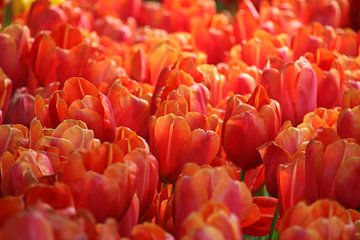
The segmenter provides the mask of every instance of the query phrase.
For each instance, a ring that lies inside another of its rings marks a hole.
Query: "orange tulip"
[[[358,172],[360,167],[360,145],[349,139],[337,140],[340,138],[336,136],[332,139],[327,138],[311,141],[308,145],[306,151],[305,170],[306,168],[306,189],[308,200],[313,202],[321,198],[328,198],[338,200],[343,206],[356,209],[360,207],[360,194],[356,191],[352,191],[349,189],[355,189],[359,178]]]
[[[202,16],[198,18],[194,18],[191,23],[191,32],[194,38],[196,47],[206,53],[208,62],[214,64],[223,61],[227,52],[230,50],[235,40],[233,34],[232,27],[230,24],[230,19],[226,16],[221,14],[217,14],[208,19],[206,19]]]
[[[317,91],[318,81],[316,75],[309,62],[304,58],[302,57],[294,63],[288,63],[282,66],[283,67],[274,65],[264,70],[263,76],[261,82],[269,94],[270,97],[278,101],[281,107],[283,120],[291,120],[294,125],[296,125],[301,122],[305,114],[316,109],[317,105]]]
[[[165,232],[162,228],[157,225],[150,223],[144,222],[146,223],[136,225],[132,230],[132,234],[130,238],[132,240],[173,240],[174,238],[169,233]]]
[[[69,185],[74,198],[75,204],[77,208],[84,208],[88,209],[93,213],[97,220],[102,222],[109,217],[113,217],[119,220],[126,214],[127,210],[131,203],[135,189],[135,180],[137,168],[135,163],[129,161],[124,163],[122,157],[123,155],[119,147],[115,144],[105,143],[87,153],[74,153],[65,166],[62,176],[62,180]],[[101,195],[102,204],[97,203]]]
[[[29,53],[30,43],[29,45],[30,37],[29,27],[13,24],[3,29],[0,33],[0,51],[2,56],[0,60],[0,67],[5,74],[10,78],[15,89],[26,85],[27,78],[29,73],[26,61],[28,59]],[[5,81],[5,86],[8,86],[8,80],[5,80],[4,76],[1,72],[1,81]]]
[[[2,113],[3,114],[5,115],[7,111],[9,103],[11,97],[12,89],[12,82],[5,74],[1,68],[0,69],[0,109]],[[1,122],[2,124],[2,121]]]
[[[344,70],[339,61],[335,57],[335,56],[329,49],[320,48],[316,51],[315,62],[312,66],[317,76],[318,83],[317,105],[320,107],[325,107],[329,108],[339,106],[343,95],[345,81],[344,76]],[[326,91],[331,91],[333,94],[321,94]]]
[[[291,126],[290,122],[285,122],[280,131],[273,141],[267,143],[259,147],[259,153],[260,153],[265,166],[265,181],[268,192],[273,196],[277,196],[278,192],[278,185],[277,180],[278,168],[280,164],[287,164],[292,162],[298,153],[300,151],[304,151],[307,143],[312,139],[313,135],[313,130],[305,125],[301,127],[296,128]]]
[[[360,145],[360,105],[359,105],[352,108],[346,108],[341,111],[337,122],[337,131],[339,135],[343,138],[354,138]]]
[[[209,164],[213,161],[219,150],[220,144],[220,140],[218,134],[210,129],[206,116],[195,112],[189,112],[184,116],[177,116],[172,113],[156,118],[152,118],[150,126],[150,144],[152,151],[159,160],[159,172],[161,177],[165,180],[174,183],[183,166],[189,162],[194,162],[202,165]]]
[[[20,125],[0,125],[0,154],[2,154],[7,151],[11,153],[15,153],[17,151],[18,147],[26,147],[28,146],[27,139],[28,131],[24,126]]]
[[[194,212],[187,217],[183,224],[182,229],[183,235],[181,239],[192,240],[190,239],[199,240],[213,238],[219,239],[240,240],[242,239],[241,230],[238,218],[235,214],[230,211],[224,204],[211,201],[205,203],[197,212]]]
[[[247,40],[251,38],[254,32],[259,25],[260,23],[260,17],[258,12],[251,1],[247,0],[241,4],[241,5],[237,13],[236,14],[234,21],[234,31],[237,42],[237,43],[241,43],[243,40]]]
[[[46,154],[29,149],[27,150],[23,149],[19,149],[14,155],[8,152],[4,153],[1,158],[1,173],[2,171],[1,180],[1,191],[3,195],[20,195],[24,194],[31,185],[38,182],[47,177],[53,176],[55,174],[53,165],[49,158]]]
[[[225,151],[229,159],[237,165],[246,170],[253,168],[255,168],[261,164],[261,158],[256,149],[258,147],[262,144],[274,138],[280,128],[281,121],[280,108],[278,103],[274,100],[270,99],[263,87],[259,86],[254,91],[250,99],[246,103],[241,96],[237,95],[233,96],[228,102],[222,132],[222,140]]]
[[[48,104],[40,97],[38,97],[35,104],[35,114],[45,126],[53,127],[55,126],[65,119],[76,119],[84,121],[90,129],[94,130],[95,136],[99,138],[103,141],[108,140],[110,141],[114,139],[115,131],[115,124],[114,115],[110,101],[104,94],[100,93],[95,86],[83,78],[74,77],[68,79],[64,84],[63,90],[53,93]]]
[[[113,108],[115,119],[116,126],[124,126],[130,128],[142,136],[146,136],[148,123],[150,116],[150,106],[149,102],[144,99],[133,94],[119,81],[115,81],[109,90],[107,96]]]
[[[255,222],[258,218],[259,211],[252,212],[252,201],[250,192],[244,183],[233,179],[231,177],[227,171],[226,167],[219,167],[215,168],[209,167],[200,167],[194,164],[189,164],[184,167],[182,174],[176,182],[174,202],[174,221],[177,232],[181,237],[181,229],[183,228],[187,218],[194,212],[199,211],[204,204],[210,200],[215,202],[224,204],[238,219],[238,223],[245,227]]]
[[[338,239],[356,239],[355,234],[355,223],[360,220],[359,213],[353,217],[352,216],[351,210],[344,209],[341,205],[334,201],[326,199],[315,201],[312,205],[307,205],[302,201],[287,211],[281,220],[278,228],[280,236],[280,239],[327,239],[331,238]]]

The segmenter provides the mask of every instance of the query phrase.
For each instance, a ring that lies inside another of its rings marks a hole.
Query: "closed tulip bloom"
[[[310,62],[302,57],[295,62],[285,64],[279,70],[275,67],[271,67],[266,70],[267,74],[265,76],[265,70],[261,82],[269,94],[270,97],[278,101],[281,107],[283,120],[290,120],[295,125],[300,124],[305,114],[316,109],[317,105],[317,93],[318,81],[315,72],[312,68]],[[271,71],[271,74],[267,73]]]
[[[359,214],[354,214],[351,212],[356,210],[347,210],[337,202],[326,199],[319,200],[308,206],[305,202],[300,202],[286,212],[280,221],[279,228],[280,239],[328,239],[332,238],[337,239],[357,239],[355,234],[356,228],[355,224],[360,220]]]
[[[15,24],[13,24],[3,29],[0,33],[0,51],[2,56],[0,60],[0,67],[5,74],[10,78],[15,89],[21,87],[26,86],[27,80],[29,73],[26,61],[29,57],[30,39],[30,32],[28,27]],[[1,79],[3,79],[3,74],[1,74]]]
[[[147,128],[150,117],[150,103],[144,99],[133,94],[123,85],[119,81],[115,81],[112,86],[111,86],[107,95],[112,106],[114,113],[116,126],[122,126],[127,127],[133,130],[142,136],[146,136],[147,132]]]
[[[359,180],[360,158],[360,145],[356,143],[351,139],[344,139],[342,140],[335,136],[334,138],[314,140],[309,143],[306,150],[306,189],[308,200],[313,202],[321,198],[328,198],[336,200],[345,207],[356,209],[360,207],[360,195],[358,191],[352,191],[349,189],[356,189]]]
[[[343,138],[353,138],[358,142],[356,143],[360,143],[360,105],[359,105],[352,108],[346,108],[341,111],[337,122],[337,131],[339,135]]]
[[[153,118],[150,127],[150,145],[152,150],[159,162],[159,170],[160,176],[166,181],[175,182],[183,167],[188,162],[193,162],[201,165],[210,164],[214,159],[219,151],[220,143],[220,139],[217,133],[212,130],[208,126],[202,126],[203,120],[206,124],[208,120],[205,116],[199,113],[189,112],[184,117],[176,115],[172,113],[156,118]]]
[[[5,122],[13,124],[22,124],[26,126],[29,126],[31,121],[34,117],[35,116],[34,111],[35,97],[29,93],[27,89],[25,88],[19,88],[21,89],[17,89],[12,98],[10,102],[9,107],[10,107],[5,118]]]
[[[261,157],[256,148],[264,143],[273,139],[280,128],[281,118],[280,106],[277,102],[269,98],[265,90],[262,86],[258,86],[254,91],[251,97],[247,102],[238,95],[233,96],[228,102],[222,132],[222,140],[223,146],[227,155],[230,160],[243,169],[247,170],[253,168],[255,168],[261,164]]]
[[[3,115],[3,117],[5,117],[4,115],[6,114],[11,96],[12,92],[12,82],[5,74],[0,67],[0,109]]]

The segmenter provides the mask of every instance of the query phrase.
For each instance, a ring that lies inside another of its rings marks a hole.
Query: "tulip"
[[[171,17],[170,18],[170,24],[171,28],[169,30],[170,32],[181,31],[185,31],[189,32],[190,30],[191,20],[198,16],[198,17],[207,16],[211,16],[215,14],[216,10],[215,2],[210,0],[201,0],[203,1],[198,0],[190,2],[179,0],[172,1],[170,0],[165,0],[163,4],[164,8],[170,10]]]
[[[357,184],[359,167],[360,167],[360,158],[358,157],[360,153],[360,145],[357,144],[350,139],[339,140],[336,136],[334,139],[324,139],[314,140],[309,143],[306,150],[305,168],[306,170],[306,189],[308,200],[313,202],[321,198],[327,198],[336,200],[345,207],[356,209],[360,207],[360,195],[355,191],[349,191],[349,189],[355,189]]]
[[[163,42],[153,47],[149,53],[148,59],[149,65],[149,72],[150,76],[149,83],[154,86],[156,86],[159,77],[162,70],[175,64],[175,63],[178,59],[180,54],[178,49],[177,49],[165,42]]]
[[[230,21],[225,15],[217,14],[208,19],[200,18],[194,18],[191,23],[191,31],[195,41],[197,48],[205,52],[206,52],[208,61],[210,63],[217,63],[223,61],[226,53],[230,50],[235,40],[233,35],[232,26],[230,25]]]
[[[320,107],[325,107],[329,108],[339,106],[343,95],[345,81],[344,76],[344,70],[339,61],[335,59],[335,55],[328,49],[321,48],[316,51],[316,64],[311,64],[317,76],[318,83],[317,105]],[[326,91],[330,91],[334,94],[321,94]]]
[[[346,108],[341,111],[337,122],[337,131],[339,135],[343,138],[354,138],[359,144],[360,142],[360,105],[359,105],[352,108]]]
[[[85,208],[90,210],[94,215],[97,220],[102,222],[109,217],[113,217],[119,220],[126,214],[127,210],[131,203],[135,189],[135,180],[137,168],[135,163],[130,161],[123,162],[121,151],[117,145],[113,144],[105,143],[87,153],[74,153],[65,166],[62,176],[62,180],[69,185],[74,198],[76,208]],[[97,204],[101,195],[102,204]]]
[[[270,97],[278,101],[281,107],[283,120],[291,120],[294,125],[296,125],[301,122],[305,114],[316,109],[317,105],[317,91],[318,81],[316,75],[309,62],[304,58],[302,57],[294,63],[289,63],[284,65],[281,70],[274,67],[267,68],[264,72],[261,82],[269,94]]]
[[[162,228],[157,225],[150,223],[145,223],[136,225],[133,229],[132,231],[131,240],[173,240],[174,238],[169,233],[165,232]]]
[[[34,109],[35,97],[28,93],[28,91],[26,88],[22,88],[16,90],[13,97],[10,102],[9,106],[9,110],[6,115],[5,120],[7,123],[16,124],[22,124],[26,126],[29,126],[31,121],[34,117]]]
[[[2,114],[6,114],[11,96],[12,88],[12,81],[8,78],[7,77],[0,67],[0,109]],[[2,124],[2,121],[1,122]]]
[[[25,86],[29,72],[27,68],[27,64],[26,62],[28,58],[30,45],[29,43],[30,39],[30,32],[28,27],[14,24],[7,27],[0,32],[0,51],[2,55],[0,62],[0,67],[2,70],[11,80],[14,89]],[[4,82],[6,89],[11,89],[11,83],[8,83],[9,80],[5,80],[4,74],[1,72],[1,81],[6,81]]]
[[[55,184],[53,185],[37,184],[29,188],[27,192],[25,193],[24,200],[27,206],[36,205],[40,201],[48,204],[55,209],[64,209],[68,207],[73,207],[74,204],[70,189],[66,184],[59,182],[55,182]]]
[[[243,40],[247,40],[251,38],[254,32],[259,25],[260,21],[260,17],[258,12],[251,1],[247,0],[248,1],[244,1],[239,10],[236,14],[234,21],[234,31],[237,42],[238,43],[242,43]]]
[[[1,191],[3,195],[19,195],[24,194],[27,189],[33,184],[39,182],[43,178],[49,177],[55,174],[53,165],[48,157],[43,153],[32,150],[27,150],[19,150],[13,156],[10,152],[6,152],[2,155],[1,168],[2,168]]]
[[[183,224],[183,235],[182,239],[190,240],[193,239],[207,239],[211,238],[222,239],[238,240],[242,239],[241,233],[241,229],[239,226],[239,221],[236,215],[230,212],[228,208],[224,205],[220,203],[209,201],[202,206],[200,210],[189,215],[186,219]]]
[[[23,146],[21,147],[25,147],[28,145],[26,137],[28,133],[27,129],[24,127],[20,125],[12,125],[14,126],[8,125],[0,125],[0,154],[2,154],[7,151],[11,153],[15,153],[18,147]]]
[[[360,220],[360,216],[355,217],[355,219],[351,219],[351,211],[345,209],[337,202],[326,199],[315,201],[312,205],[307,205],[302,201],[287,211],[281,220],[279,226],[280,239],[325,239],[329,238],[342,239],[355,239],[355,222]]]
[[[265,181],[268,193],[273,196],[278,196],[278,188],[277,179],[278,169],[280,164],[286,164],[291,163],[299,152],[304,151],[307,143],[312,139],[313,135],[312,129],[306,126],[296,128],[291,126],[290,122],[285,122],[280,131],[273,141],[267,143],[263,145],[258,148],[263,161],[265,166]]]
[[[31,31],[31,33],[34,37],[38,33],[43,30],[51,30],[62,23],[66,23],[67,17],[62,9],[56,6],[52,5],[49,0],[36,0],[32,5],[30,9],[28,18],[27,23]]]
[[[274,138],[280,128],[281,120],[279,104],[275,101],[270,99],[263,87],[259,86],[254,91],[251,97],[246,103],[242,97],[238,95],[233,96],[228,102],[222,132],[222,140],[225,151],[229,159],[237,165],[246,170],[253,168],[255,168],[261,164],[261,158],[256,149],[258,147],[262,144]]]
[[[126,19],[129,17],[137,17],[140,15],[140,11],[142,3],[142,1],[140,0],[122,0],[114,2],[110,2],[105,0],[101,0],[95,4],[95,7],[96,13],[102,16],[108,15],[116,17],[122,19]]]
[[[66,118],[81,120],[85,122],[90,129],[94,130],[95,136],[101,139],[102,141],[107,140],[113,140],[115,133],[115,125],[114,114],[109,99],[104,94],[100,93],[94,85],[82,78],[73,77],[67,80],[64,84],[62,91],[55,92],[51,97],[48,106],[40,96],[35,103],[35,114],[45,126],[50,124],[50,127],[54,127]]]
[[[250,192],[244,183],[235,180],[231,178],[225,167],[219,167],[215,168],[207,167],[200,167],[194,164],[189,164],[184,167],[182,174],[176,182],[174,204],[174,222],[178,234],[181,234],[181,230],[184,226],[187,217],[194,212],[199,211],[204,204],[210,200],[215,202],[224,204],[238,219],[238,223],[245,227],[257,221],[259,213],[255,211],[255,213],[251,211],[252,201]]]
[[[159,163],[159,172],[161,177],[165,180],[171,182],[175,181],[183,166],[188,162],[194,162],[202,165],[209,164],[213,161],[220,147],[220,140],[218,134],[207,127],[201,125],[203,119],[205,123],[208,121],[206,117],[198,113],[190,112],[183,117],[177,116],[172,113],[156,118],[152,118],[150,126],[150,144],[152,151],[158,159]]]
[[[111,104],[113,108],[115,119],[116,126],[123,126],[128,127],[135,131],[142,136],[146,136],[148,123],[150,116],[150,104],[145,100],[130,93],[130,91],[117,80],[111,87],[107,95]]]
[[[0,230],[0,239],[26,239],[33,240],[37,239],[39,240],[54,239],[51,225],[44,215],[38,212],[34,211],[26,212],[25,211],[9,219]],[[17,225],[16,229],[13,227]],[[20,227],[21,231],[17,228]]]

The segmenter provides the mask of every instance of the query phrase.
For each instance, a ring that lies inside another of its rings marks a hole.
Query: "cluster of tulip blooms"
[[[159,2],[136,0],[92,0],[56,1],[42,0],[28,1],[17,0],[10,2],[0,1],[0,16],[4,21],[0,37],[0,239],[27,239],[34,240],[63,239],[128,239],[143,240],[168,239],[201,240],[216,239],[233,240],[263,238],[298,239],[360,239],[360,32],[348,27],[359,23],[353,12],[360,7],[353,0],[293,1],[279,0],[255,2],[244,0],[236,4],[236,11],[217,11],[215,0],[166,0]],[[7,16],[11,14],[11,24],[5,25]]]

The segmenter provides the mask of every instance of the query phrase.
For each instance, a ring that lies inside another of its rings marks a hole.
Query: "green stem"
[[[10,1],[5,8],[4,11],[3,28],[4,28],[9,25],[11,24],[12,20],[12,2]]]
[[[245,180],[246,172],[245,170],[241,170],[241,172],[240,181],[244,181]]]
[[[275,230],[276,223],[278,219],[279,211],[278,207],[278,203],[277,202],[275,211],[271,226],[269,234],[268,240],[271,240],[273,236],[273,234]]]

